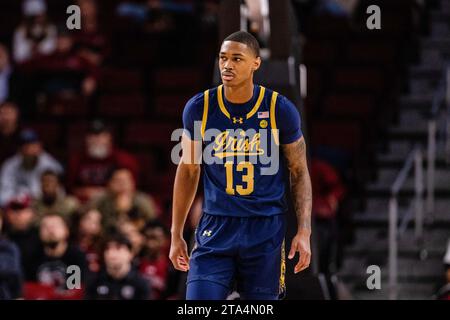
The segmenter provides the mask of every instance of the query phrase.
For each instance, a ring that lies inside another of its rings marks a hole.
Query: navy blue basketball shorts
[[[232,290],[236,288],[242,299],[255,300],[276,300],[285,290],[284,276],[285,270],[285,262],[284,241],[286,229],[285,214],[263,217],[236,217],[212,215],[203,213],[196,231],[195,238],[196,242],[191,255],[187,283],[187,289],[186,300],[224,300]]]

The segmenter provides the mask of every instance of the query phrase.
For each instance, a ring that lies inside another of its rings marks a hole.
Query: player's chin
[[[222,83],[225,85],[232,86],[230,85],[236,84],[236,78],[235,76],[231,77],[226,77],[222,76]]]

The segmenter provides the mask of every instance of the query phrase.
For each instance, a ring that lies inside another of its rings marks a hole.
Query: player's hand
[[[169,257],[175,269],[186,272],[189,270],[189,257],[187,251],[187,245],[184,239],[183,238],[178,236],[176,237],[173,236],[171,242]]]
[[[288,257],[290,259],[294,258],[296,252],[299,252],[299,260],[294,269],[294,273],[297,273],[309,267],[311,258],[310,239],[310,231],[302,230],[297,233],[293,239],[291,244],[291,248]]]

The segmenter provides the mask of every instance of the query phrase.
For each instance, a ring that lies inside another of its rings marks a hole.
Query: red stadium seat
[[[172,124],[164,123],[144,122],[140,121],[138,122],[130,122],[127,127],[125,131],[124,138],[124,143],[128,145],[135,146],[160,146],[169,148],[177,142],[171,142],[171,137],[172,133],[177,127]]]
[[[378,65],[385,64],[394,63],[396,56],[396,50],[395,43],[375,43],[371,42],[363,42],[350,44],[346,49],[345,56],[346,54],[346,61],[349,63],[353,63],[380,64]]]
[[[342,121],[338,122],[322,121],[317,121],[310,127],[312,128],[311,137],[312,144],[315,146],[321,145],[340,148],[351,153],[356,153],[361,149],[362,139],[362,129],[360,124],[353,121]]]
[[[347,116],[352,118],[369,119],[373,115],[375,108],[375,101],[374,97],[370,95],[358,94],[336,94],[326,97],[324,103],[324,115]]]
[[[324,84],[323,83],[324,79],[321,75],[321,71],[319,68],[309,67],[307,64],[307,96],[311,98],[314,98],[318,96],[321,92],[321,88],[322,88]]]
[[[158,116],[166,116],[181,119],[183,112],[184,107],[187,102],[191,97],[186,95],[174,95],[168,94],[166,95],[158,95],[155,99],[155,111]]]
[[[149,183],[150,184],[149,189],[151,193],[157,194],[161,194],[172,195],[173,189],[174,180],[175,176],[175,172],[172,170],[167,171],[169,172],[163,172],[157,175],[153,175],[150,180]]]
[[[154,84],[156,92],[160,90],[175,90],[178,92],[192,92],[192,96],[197,91],[201,89],[203,82],[203,73],[195,68],[168,68],[166,69],[161,69],[157,70],[154,74],[152,83]]]
[[[341,67],[336,70],[334,77],[334,82],[338,89],[351,90],[358,90],[360,91],[381,94],[385,86],[384,79],[382,71],[378,69],[368,68],[354,68],[346,67],[348,68]]]
[[[23,296],[25,300],[52,300],[54,295],[54,288],[51,286],[33,282],[26,282],[23,287]]]
[[[25,282],[23,289],[23,295],[25,300],[79,300],[83,299],[84,289],[74,289],[61,291],[57,290],[52,286],[39,283],[35,282]]]
[[[304,63],[307,65],[321,65],[330,64],[334,61],[335,55],[335,47],[330,42],[324,41],[308,41],[305,45],[303,49]]]
[[[61,127],[59,123],[52,122],[48,121],[44,122],[39,122],[35,121],[31,123],[24,123],[24,127],[29,127],[35,130],[38,134],[43,143],[44,148],[50,148],[58,146],[61,141],[62,133]]]
[[[100,115],[103,116],[121,117],[126,116],[142,116],[145,112],[145,100],[142,94],[108,94],[100,97],[100,105],[99,107]]]
[[[100,86],[100,90],[104,92],[135,92],[141,90],[143,86],[142,78],[140,72],[132,70],[121,68],[106,68],[102,70],[99,84]]]
[[[70,95],[70,96],[58,94],[57,95],[51,96],[49,98],[45,108],[45,114],[57,116],[84,116],[88,115],[89,111],[89,107],[87,102],[85,98],[81,96],[75,95]]]
[[[344,17],[337,17],[330,15],[323,15],[319,16],[312,16],[308,19],[306,27],[306,32],[310,38],[319,39],[317,38],[326,39],[336,39],[343,38],[347,37],[350,33],[350,24],[348,19]]]
[[[149,180],[158,170],[158,159],[157,155],[151,152],[136,152],[134,154],[137,159],[139,163],[140,171],[140,175],[138,183],[143,189],[148,190],[149,184]]]

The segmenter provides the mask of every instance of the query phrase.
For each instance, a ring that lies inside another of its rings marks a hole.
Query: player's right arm
[[[192,140],[183,133],[182,142],[182,158],[177,168],[175,179],[173,194],[173,208],[171,234],[171,246],[169,256],[176,270],[187,271],[189,268],[189,257],[187,251],[187,245],[183,237],[183,231],[188,212],[192,204],[197,190],[200,174],[199,153],[201,156],[201,141]]]
[[[200,174],[200,166],[202,151],[202,138],[195,135],[195,121],[201,121],[203,109],[203,95],[200,94],[195,96],[187,103],[183,113],[183,122],[185,131],[182,136],[181,147],[182,145],[182,156],[176,172],[173,194],[173,205],[171,235],[171,245],[169,257],[176,269],[182,271],[187,271],[189,268],[189,257],[187,251],[187,245],[183,237],[183,231],[187,216],[195,197],[198,185]]]

